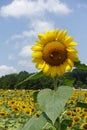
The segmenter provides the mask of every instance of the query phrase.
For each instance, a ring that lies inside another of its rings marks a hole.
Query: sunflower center
[[[65,46],[61,43],[56,41],[52,41],[54,42],[51,42],[45,45],[43,51],[43,60],[47,62],[45,63],[47,63],[52,66],[57,66],[63,63],[63,61],[64,63],[67,57],[67,52]]]
[[[87,129],[87,124],[86,125],[85,123],[84,128]]]

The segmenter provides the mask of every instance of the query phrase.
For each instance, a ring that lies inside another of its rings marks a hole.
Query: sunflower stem
[[[58,79],[59,78],[55,77],[53,79],[54,90],[56,91],[58,87],[57,85],[58,81]]]

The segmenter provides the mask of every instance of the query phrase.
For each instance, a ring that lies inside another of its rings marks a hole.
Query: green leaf
[[[87,70],[87,65],[83,64],[79,61],[77,62],[76,63],[75,61],[74,66],[78,68],[78,69]]]
[[[87,103],[77,102],[77,103],[76,107],[87,108]]]
[[[61,130],[66,130],[67,126],[69,126],[72,122],[72,120],[66,119],[62,121],[61,126]]]
[[[59,87],[57,91],[56,91],[49,89],[45,89],[41,90],[38,94],[38,98],[37,96],[38,101],[41,106],[42,110],[46,113],[48,117],[53,123],[54,124],[56,120],[60,115],[63,111],[66,103],[67,101],[70,97],[72,93],[73,89],[71,87],[67,86],[62,86],[60,87]]]
[[[29,120],[21,130],[42,130],[42,129],[45,125],[47,121],[45,117],[44,118],[43,114],[41,114],[40,117],[36,118],[38,117],[35,117],[35,115],[30,118]]]
[[[30,76],[21,82],[14,86],[16,87],[30,80],[37,79],[41,77],[42,75],[43,77],[43,72],[42,71],[38,72]]]
[[[42,76],[43,76],[43,72],[41,71],[39,72],[38,72],[30,76],[29,75],[29,80],[31,80],[39,78]]]
[[[44,126],[42,130],[56,130],[56,129],[51,123],[47,122],[45,126]]]
[[[33,96],[35,104],[36,102],[37,104],[37,96],[39,91],[35,91],[37,92],[34,92],[32,96]]]

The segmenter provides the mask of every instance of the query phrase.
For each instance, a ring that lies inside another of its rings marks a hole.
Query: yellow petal
[[[56,35],[55,31],[51,30],[49,33],[47,30],[46,35],[46,41],[49,42],[54,41],[56,39]]]
[[[61,73],[60,68],[61,67],[57,66],[57,75],[59,75],[60,77]]]
[[[40,46],[33,46],[31,49],[34,51],[40,51],[44,49]]]
[[[43,68],[45,64],[44,60],[43,62],[40,62],[36,64],[36,68],[39,69],[43,69]]]
[[[66,65],[66,61],[65,63],[60,65],[61,74],[63,75],[65,71]]]
[[[69,46],[76,46],[79,45],[75,42],[71,42],[70,41]]]
[[[70,42],[64,45],[67,47],[77,46],[76,45],[78,44],[75,42]]]
[[[56,66],[52,66],[51,69],[50,73],[51,77],[55,77],[57,74],[57,67]]]
[[[42,60],[41,58],[35,58],[31,61],[33,62],[37,62],[36,63],[43,61]]]
[[[72,61],[76,62],[74,61],[79,61],[78,56],[74,53],[68,52],[68,59],[69,57]]]
[[[57,36],[57,40],[59,40],[59,41],[64,39],[66,34],[67,34],[67,30],[60,30]]]
[[[73,38],[70,36],[66,36],[64,41],[64,45],[65,43],[66,45],[71,42],[72,42]]]
[[[43,71],[44,73],[48,73],[50,66],[47,64],[46,63],[43,69]]]
[[[43,42],[46,42],[46,38],[45,34],[40,34],[38,35],[39,39]]]
[[[74,48],[69,47],[65,49],[69,52],[78,53],[78,51]]]
[[[67,60],[68,64],[72,67],[74,66],[74,64],[71,59],[68,58]]]
[[[44,65],[43,72],[43,73],[49,76],[50,76],[51,72],[51,66],[49,64],[49,68],[47,72],[44,71],[45,66]],[[46,63],[45,64],[46,66]]]
[[[59,31],[57,28],[54,32],[55,34],[56,37]]]
[[[60,77],[61,76],[64,74],[65,70],[65,67],[62,63],[61,65],[57,67],[57,73]]]
[[[66,71],[71,71],[72,67],[69,65],[66,66]]]
[[[35,42],[36,45],[42,46],[42,42],[37,40]]]
[[[34,52],[32,54],[33,59],[34,58],[41,58],[42,56],[42,52],[38,51]]]

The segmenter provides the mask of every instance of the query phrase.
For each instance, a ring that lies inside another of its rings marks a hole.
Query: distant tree
[[[0,78],[0,88],[7,89],[14,89],[14,85],[16,84],[17,78],[17,74],[8,74],[10,75],[6,75]]]
[[[29,73],[25,71],[22,71],[18,73],[17,77],[16,86],[18,84],[24,80],[28,77],[29,77],[30,74]],[[28,87],[28,82],[24,82],[24,83],[17,87],[17,89],[26,89],[27,85]]]
[[[21,72],[13,74],[6,75],[1,77],[0,80],[0,88],[5,89],[40,89],[49,88],[53,89],[53,83],[52,78],[49,77],[44,75],[41,77],[36,79],[30,80],[28,80],[28,81],[21,84],[20,83],[27,78],[33,74],[36,74],[34,73],[29,73],[25,71],[21,71]],[[72,72],[66,72],[63,76],[62,75],[59,79],[61,83],[61,85],[67,85],[74,86],[76,88],[80,87],[85,88],[87,88],[87,71],[81,70],[82,69],[78,69],[74,68]],[[59,85],[59,82],[58,83]],[[18,85],[19,84],[21,85]]]
[[[82,89],[87,89],[87,85],[85,84],[83,84],[82,87]]]
[[[17,76],[18,79],[17,80],[18,83],[23,80],[29,76],[29,73],[25,71],[21,71]]]
[[[74,86],[76,86],[78,88],[80,84],[80,86],[81,88],[81,85],[86,84],[87,86],[87,71],[86,70],[78,69],[74,69],[72,72],[72,76],[75,78],[74,82]],[[79,85],[78,85],[78,84],[79,84]]]

